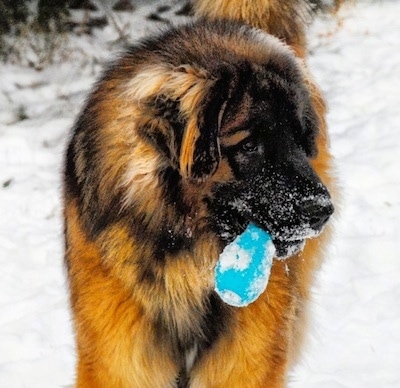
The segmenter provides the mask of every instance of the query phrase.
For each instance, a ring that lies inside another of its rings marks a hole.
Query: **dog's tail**
[[[335,9],[337,10],[344,0],[235,0],[194,0],[195,13],[197,17],[204,17],[211,20],[218,19],[225,19],[241,21],[254,27],[259,28],[279,38],[291,46],[298,56],[304,57],[306,53],[305,27],[310,19],[311,15],[320,10]]]

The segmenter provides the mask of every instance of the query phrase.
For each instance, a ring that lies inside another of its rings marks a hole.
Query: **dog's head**
[[[316,139],[319,124],[317,115],[311,103],[310,95],[299,73],[287,69],[283,72],[272,64],[264,66],[254,66],[244,63],[234,69],[227,84],[218,86],[232,91],[224,106],[219,132],[221,158],[228,164],[233,176],[232,180],[215,183],[214,189],[209,201],[215,224],[221,237],[229,242],[252,221],[272,234],[277,250],[277,256],[284,257],[297,253],[302,247],[306,238],[317,236],[333,212],[333,206],[328,191],[311,165],[311,160],[317,156]]]
[[[302,247],[306,238],[317,236],[333,212],[333,206],[327,189],[311,166],[311,160],[317,156],[316,140],[319,123],[301,65],[292,56],[284,54],[274,60],[257,63],[244,59],[233,61],[210,61],[199,70],[196,66],[185,65],[167,69],[157,65],[147,70],[152,90],[157,89],[156,98],[148,98],[147,113],[139,126],[140,134],[157,148],[171,169],[178,171],[181,180],[198,187],[204,195],[203,184],[210,188],[202,200],[208,208],[208,224],[224,243],[228,243],[244,230],[251,221],[273,235],[278,257],[285,257],[298,252]]]

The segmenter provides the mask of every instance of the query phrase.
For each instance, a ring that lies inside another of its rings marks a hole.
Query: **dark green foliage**
[[[27,19],[28,15],[28,9],[26,1],[5,0],[0,0],[0,35],[6,33],[10,32],[13,26],[20,23],[25,23]]]
[[[37,23],[40,29],[45,32],[56,31],[63,31],[65,27],[65,21],[69,14],[67,7],[68,3],[68,0],[39,0],[38,6]]]

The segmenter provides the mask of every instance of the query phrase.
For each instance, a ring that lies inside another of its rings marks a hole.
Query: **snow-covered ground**
[[[344,8],[337,19],[319,18],[310,30],[310,65],[313,73],[324,91],[330,107],[328,119],[332,138],[332,149],[337,161],[337,173],[342,189],[342,203],[340,215],[336,221],[336,235],[316,287],[313,319],[314,328],[308,348],[300,365],[294,370],[290,388],[378,388],[400,387],[400,230],[400,91],[400,1],[381,0],[376,2],[364,1]],[[60,175],[62,156],[69,129],[88,89],[98,73],[101,64],[112,52],[110,41],[117,38],[114,27],[96,31],[95,36],[70,39],[58,55],[55,63],[36,70],[26,64],[0,64],[0,388],[35,387],[49,388],[70,386],[73,382],[75,356],[64,272],[60,193]],[[133,39],[143,36],[160,25],[145,19],[154,5],[141,8],[121,25],[130,31]],[[37,62],[35,55],[27,50],[26,61]]]

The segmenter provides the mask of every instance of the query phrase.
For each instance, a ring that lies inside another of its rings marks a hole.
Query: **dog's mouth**
[[[318,197],[313,197],[312,201],[307,198],[296,204],[296,211],[280,213],[281,207],[270,208],[269,212],[267,217],[260,216],[258,221],[260,226],[272,236],[276,251],[276,258],[283,259],[292,256],[302,251],[305,245],[306,240],[318,237],[322,232],[334,209],[329,197],[327,196],[320,196]]]
[[[216,207],[215,219],[219,234],[222,240],[229,243],[244,231],[249,223],[253,223],[271,235],[276,250],[275,257],[281,260],[297,254],[303,250],[307,240],[317,237],[321,234],[334,209],[328,193],[304,197],[283,201],[281,197],[279,201],[271,201],[271,196],[263,195],[259,201],[255,195],[236,195],[228,201],[226,197],[232,194],[224,192],[224,196],[221,196],[221,207]],[[214,207],[219,202],[213,202]]]
[[[266,228],[267,232],[271,234],[276,250],[275,256],[279,259],[284,259],[291,256],[295,255],[303,250],[307,239],[311,239],[319,236],[324,228],[324,225],[317,229],[312,228],[308,223],[305,223],[296,227],[286,228],[281,228],[275,231],[274,228]]]
[[[302,251],[305,245],[305,239],[299,240],[288,241],[276,239],[274,239],[273,242],[275,246],[276,250],[275,253],[275,257],[279,259],[284,259],[288,257],[292,256]]]
[[[283,225],[263,219],[254,219],[254,217],[241,217],[232,212],[225,212],[223,218],[218,220],[219,230],[219,234],[223,241],[230,243],[236,237],[244,231],[249,222],[253,223],[271,235],[276,250],[274,255],[278,259],[284,259],[297,254],[301,252],[304,248],[307,240],[318,237],[324,229],[325,223],[315,228],[310,225],[307,221],[301,222],[296,225]],[[229,214],[232,218],[227,217]]]

